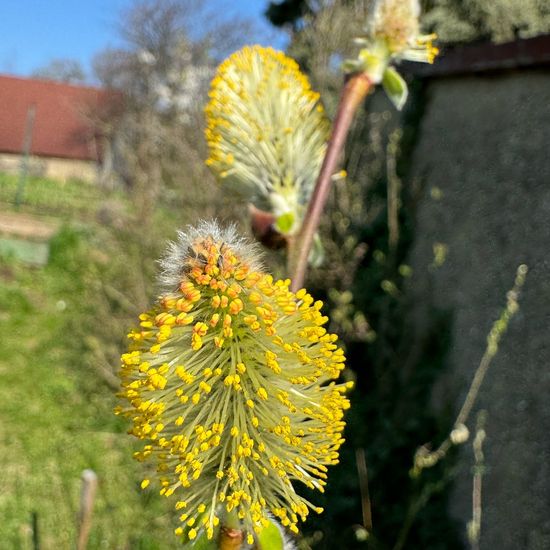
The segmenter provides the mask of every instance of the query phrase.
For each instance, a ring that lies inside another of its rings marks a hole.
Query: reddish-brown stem
[[[220,531],[219,548],[221,550],[240,550],[242,546],[244,538],[244,533],[242,529],[241,523],[234,509],[225,515]]]
[[[221,529],[219,546],[220,550],[237,550],[241,549],[244,537],[243,531],[241,529],[237,529],[229,528],[224,526]]]
[[[303,286],[310,252],[315,234],[319,225],[320,219],[329,195],[332,175],[334,174],[354,116],[359,106],[372,88],[372,82],[365,73],[357,73],[350,76],[343,89],[326,154],[305,216],[303,225],[297,238],[296,246],[290,250],[289,266],[292,281],[291,289],[295,292]]]

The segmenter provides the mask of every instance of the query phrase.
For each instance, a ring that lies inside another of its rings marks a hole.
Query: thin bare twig
[[[430,451],[428,445],[424,445],[418,449],[415,455],[413,472],[418,476],[423,468],[432,467],[445,457],[452,445],[464,443],[468,438],[468,430],[465,425],[468,419],[488,370],[498,350],[500,341],[507,329],[510,321],[519,308],[518,301],[519,292],[524,284],[528,269],[526,265],[522,264],[518,267],[513,288],[507,294],[507,304],[500,316],[493,325],[487,339],[487,346],[473,379],[463,404],[454,423],[453,430],[435,451]]]
[[[32,534],[33,550],[40,550],[41,546],[40,544],[40,540],[38,520],[38,514],[35,510],[31,514]]]
[[[365,453],[363,448],[358,448],[356,451],[356,461],[359,480],[359,484],[361,496],[361,500],[363,520],[363,526],[370,535],[373,529],[372,520],[371,502],[370,499],[368,481],[368,473]]]
[[[409,504],[409,505],[405,519],[398,534],[396,542],[392,550],[403,550],[406,546],[407,538],[411,528],[417,515],[427,503],[430,499],[432,495],[443,490],[453,477],[452,474],[448,474],[435,482],[429,484],[423,488],[419,496]]]
[[[415,478],[419,476],[424,468],[432,467],[445,457],[451,446],[465,443],[469,437],[469,433],[465,424],[468,419],[475,402],[485,376],[492,361],[498,350],[499,343],[506,330],[511,319],[519,308],[518,301],[519,293],[524,284],[528,269],[525,264],[518,267],[513,287],[507,294],[507,304],[499,318],[493,325],[487,339],[487,346],[473,379],[463,404],[454,423],[453,429],[443,442],[435,451],[431,451],[428,444],[419,447],[415,453],[414,464],[411,475]],[[393,550],[402,550],[405,546],[407,537],[411,527],[418,513],[427,502],[434,491],[432,485],[429,485],[416,500],[409,505],[406,521],[401,530]]]
[[[399,239],[399,217],[401,182],[397,174],[397,157],[399,146],[399,142],[403,133],[399,130],[395,130],[390,136],[387,148],[387,159],[386,163],[387,175],[387,191],[388,243],[391,254],[394,255],[396,250]]]
[[[485,471],[483,445],[486,435],[485,428],[487,412],[483,410],[477,414],[476,433],[473,443],[474,457],[475,457],[473,481],[472,500],[472,519],[468,525],[468,536],[472,550],[479,550],[480,546],[481,517],[482,513],[482,479]]]

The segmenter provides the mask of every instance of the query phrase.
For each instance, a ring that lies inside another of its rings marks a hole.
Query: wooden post
[[[22,201],[27,178],[29,157],[32,143],[32,139],[36,109],[35,104],[31,104],[28,108],[26,122],[22,153],[22,159],[21,161],[19,178],[15,200],[15,205],[18,209]]]
[[[86,549],[91,527],[93,507],[98,483],[97,476],[94,471],[87,469],[82,472],[82,485],[80,503],[80,508],[78,522],[78,533],[77,550],[84,550]]]
[[[31,514],[32,534],[33,550],[40,550],[40,541],[39,534],[38,519],[38,515],[36,511],[33,511]]]

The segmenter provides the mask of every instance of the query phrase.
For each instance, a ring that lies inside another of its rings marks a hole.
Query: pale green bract
[[[375,6],[371,23],[365,30],[365,34],[355,39],[355,43],[361,48],[356,58],[345,60],[343,67],[344,71],[351,73],[361,72],[366,74],[373,84],[382,84],[389,98],[399,110],[403,107],[408,95],[407,84],[391,64],[403,60],[419,62],[432,63],[439,52],[433,45],[436,34],[424,35],[420,32],[419,19],[420,9],[418,0],[378,0]]]

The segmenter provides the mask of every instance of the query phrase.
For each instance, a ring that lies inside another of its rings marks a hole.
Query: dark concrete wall
[[[411,177],[425,185],[417,217],[416,238],[409,260],[415,274],[411,289],[416,302],[415,318],[419,332],[431,306],[453,312],[452,341],[448,357],[447,374],[436,389],[433,399],[436,405],[452,399],[458,411],[485,347],[487,332],[505,304],[505,292],[512,286],[518,264],[526,263],[530,269],[520,301],[520,312],[514,317],[484,384],[475,410],[488,410],[486,453],[487,472],[484,479],[481,549],[550,550],[550,70],[524,70],[483,76],[465,76],[434,79],[427,83],[427,104],[413,158]],[[470,440],[461,450],[459,473],[452,498],[452,514],[466,523],[471,517],[472,473],[473,457]],[[433,266],[433,247],[436,242],[447,246],[446,260],[440,267]],[[475,411],[468,424],[472,432],[475,425]]]

